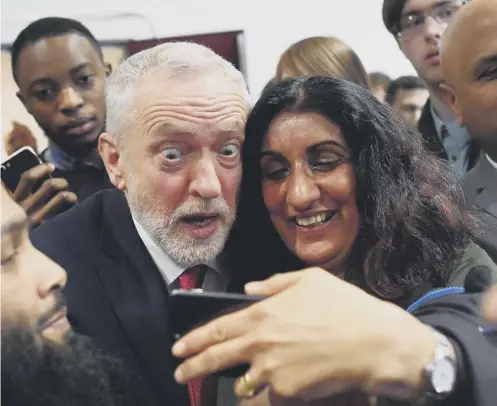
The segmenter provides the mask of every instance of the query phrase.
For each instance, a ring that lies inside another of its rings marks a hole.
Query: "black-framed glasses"
[[[468,0],[450,0],[452,1],[447,1],[437,4],[429,10],[415,11],[405,14],[400,17],[399,23],[397,29],[397,35],[400,37],[407,38],[415,36],[423,30],[426,19],[429,17],[433,18],[439,25],[446,25],[451,21],[455,14]]]

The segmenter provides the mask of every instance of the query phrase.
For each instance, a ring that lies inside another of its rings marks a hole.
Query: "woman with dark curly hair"
[[[216,320],[185,337],[172,350],[177,356],[190,357],[178,370],[176,376],[179,382],[241,362],[250,363],[250,370],[235,384],[238,396],[249,397],[267,383],[278,395],[315,397],[358,388],[365,393],[405,399],[419,399],[420,395],[435,393],[444,405],[472,404],[471,384],[497,365],[485,359],[497,354],[479,331],[479,301],[463,293],[448,303],[428,302],[414,317],[392,302],[406,308],[431,289],[462,284],[470,271],[483,268],[495,279],[497,269],[486,253],[472,242],[469,229],[470,217],[463,207],[462,192],[449,166],[425,150],[419,133],[403,124],[388,107],[380,104],[368,90],[347,81],[328,77],[305,77],[279,83],[261,97],[249,116],[243,150],[243,172],[237,219],[226,248],[226,259],[240,284],[307,267],[322,268],[274,276],[265,282],[246,285],[247,293],[271,297],[240,312]],[[335,398],[333,404],[367,404],[367,398]],[[473,356],[461,356],[476,351],[479,355],[476,369]],[[456,378],[464,372],[468,375],[460,383]],[[453,288],[452,293],[461,293],[462,288]]]
[[[308,77],[281,83],[258,102],[251,113],[246,128],[246,138],[243,149],[243,174],[236,222],[226,250],[228,262],[242,283],[307,266],[319,266],[383,298],[396,299],[409,298],[414,289],[446,285],[456,277],[459,283],[462,275],[479,262],[490,267],[495,266],[484,252],[472,244],[468,224],[471,220],[462,203],[462,192],[449,165],[427,152],[418,133],[401,122],[390,109],[377,102],[369,92],[344,81],[330,78]],[[458,261],[469,248],[462,265]]]

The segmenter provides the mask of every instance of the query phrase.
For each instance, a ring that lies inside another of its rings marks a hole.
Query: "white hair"
[[[151,72],[164,70],[168,73],[168,77],[180,77],[194,72],[207,75],[220,75],[240,86],[245,100],[250,107],[251,99],[243,75],[229,62],[205,46],[189,42],[172,42],[158,45],[133,55],[121,63],[115,71],[107,78],[105,88],[106,112],[106,131],[114,135],[119,136],[128,123],[131,115],[132,118],[134,97],[137,83]]]

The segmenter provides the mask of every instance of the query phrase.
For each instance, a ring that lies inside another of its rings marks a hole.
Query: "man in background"
[[[379,72],[373,72],[368,75],[370,80],[371,88],[373,93],[381,103],[384,103],[385,101],[387,89],[391,81],[390,77],[383,73]]]
[[[442,63],[446,84],[441,85],[446,102],[452,108],[459,124],[467,128],[471,136],[482,147],[482,154],[476,166],[466,176],[463,183],[467,205],[476,209],[476,215],[481,219],[481,226],[477,233],[477,241],[497,263],[497,2],[493,0],[473,0],[456,16],[446,32],[442,45]]]
[[[429,94],[424,85],[424,82],[419,78],[415,76],[402,76],[391,82],[387,90],[386,101],[406,122],[415,127],[421,115],[423,107],[428,99]]]
[[[45,171],[38,171],[38,178],[29,184],[30,188],[40,179],[50,173],[55,178],[64,179],[59,184],[69,189],[65,203],[73,203],[77,200],[81,201],[98,191],[112,187],[97,148],[98,138],[105,125],[104,81],[106,72],[101,49],[97,41],[87,28],[77,21],[64,18],[50,17],[37,20],[23,29],[14,42],[11,50],[13,76],[19,88],[18,97],[49,139],[49,147],[41,153],[42,160],[50,164]]]
[[[430,96],[424,107],[418,124],[418,128],[424,138],[427,148],[452,164],[461,177],[474,166],[479,156],[480,151],[477,142],[472,139],[465,128],[460,126],[450,108],[443,100],[440,89],[440,85],[444,80],[441,65],[439,49],[443,34],[447,26],[459,9],[464,6],[466,0],[384,0],[383,7],[383,20],[386,27],[395,38],[404,54],[410,61],[427,88]]]
[[[15,203],[3,184],[0,189],[1,199],[1,350],[2,365],[1,376],[1,400],[4,405],[62,406],[71,405],[113,406],[143,404],[128,396],[127,387],[128,378],[123,367],[119,362],[100,351],[89,339],[73,333],[66,316],[66,304],[61,292],[66,282],[66,275],[63,269],[32,246],[28,234],[28,221],[26,213]]]
[[[65,292],[69,306],[69,319],[76,330],[94,337],[97,342],[127,362],[146,379],[159,404],[175,406],[214,405],[217,397],[217,381],[211,377],[181,387],[174,379],[173,372],[176,362],[171,353],[172,336],[170,319],[169,292],[176,288],[227,291],[231,276],[218,260],[233,222],[242,169],[241,152],[250,100],[243,76],[231,64],[209,49],[192,43],[165,43],[140,52],[127,59],[110,75],[106,84],[107,130],[99,138],[99,150],[115,189],[104,191],[90,198],[67,213],[36,229],[32,236],[35,245],[67,270],[69,281]]]

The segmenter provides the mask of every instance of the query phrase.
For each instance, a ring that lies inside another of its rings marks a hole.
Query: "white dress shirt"
[[[486,156],[486,157],[492,166],[496,169],[497,169],[497,162],[493,161],[487,153]]]
[[[161,274],[169,291],[178,288],[178,278],[187,268],[175,263],[156,243],[136,219],[132,217],[134,224],[139,235],[146,248]],[[202,264],[208,266],[203,282],[202,289],[208,291],[226,291],[230,278],[226,271],[221,271],[217,261]]]

